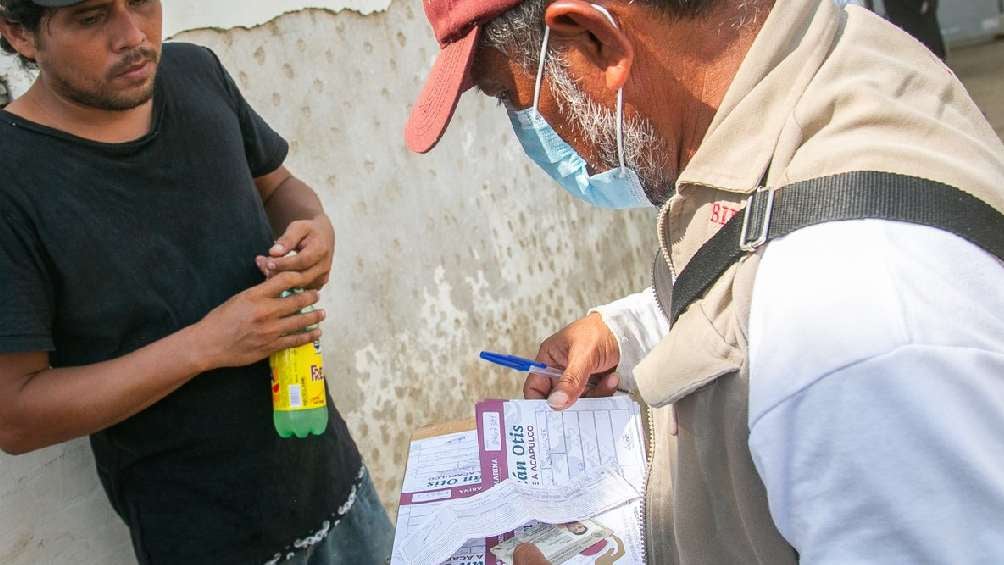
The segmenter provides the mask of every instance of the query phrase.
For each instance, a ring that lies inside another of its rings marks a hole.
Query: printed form
[[[562,524],[572,521],[578,524],[640,498],[640,493],[628,483],[615,469],[599,468],[582,474],[566,486],[548,488],[531,486],[520,481],[506,480],[491,488],[472,497],[441,503],[422,528],[409,534],[399,546],[399,553],[394,556],[402,565],[423,565],[441,563],[472,539],[485,539],[491,536],[513,531],[534,521],[550,524]]]
[[[471,430],[418,440],[411,443],[398,514],[394,547],[394,555],[399,555],[404,541],[410,534],[423,528],[442,505],[442,501],[471,497],[485,489],[481,477],[477,431]],[[485,538],[470,540],[443,563],[451,565],[484,565],[486,551]],[[395,559],[391,562],[396,564],[400,561]]]
[[[420,532],[432,520],[440,523],[447,514],[434,515],[449,505],[449,501],[473,497],[507,480],[524,485],[519,491],[539,489],[539,494],[545,498],[563,490],[575,490],[578,483],[593,481],[597,474],[611,469],[633,493],[643,493],[646,474],[646,460],[639,405],[625,395],[600,399],[582,399],[565,412],[554,412],[541,400],[484,401],[476,406],[477,430],[418,440],[412,443],[398,518],[394,563],[406,563],[401,557],[407,540],[417,547]],[[591,518],[610,534],[565,562],[575,564],[612,563],[625,564],[644,563],[644,544],[642,534],[642,502],[639,496],[625,497],[626,504],[608,505],[609,509]],[[493,537],[469,539],[453,556],[442,562],[452,565],[495,565],[501,563],[489,550],[499,543],[538,531],[541,524],[532,520],[511,532]]]
[[[604,467],[615,468],[632,487],[643,493],[646,479],[647,464],[639,405],[626,395],[605,398],[582,398],[570,408],[560,412],[552,410],[544,400],[487,401],[477,404],[476,413],[481,451],[481,472],[485,482],[496,485],[503,477],[541,488],[549,488],[566,485],[593,469]],[[643,500],[640,499],[591,518],[611,531],[611,535],[566,563],[577,564],[644,564],[645,556],[642,523]],[[513,533],[489,539],[487,545],[489,549],[511,538]],[[531,523],[513,532],[517,537],[533,529],[536,523]],[[489,551],[487,565],[495,565],[500,562]]]

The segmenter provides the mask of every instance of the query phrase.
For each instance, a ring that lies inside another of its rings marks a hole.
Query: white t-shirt
[[[749,330],[750,378],[749,447],[767,490],[771,514],[780,532],[798,550],[802,563],[1004,563],[1004,264],[958,236],[927,227],[871,219],[812,226],[769,244],[756,275]],[[649,290],[597,309],[618,338],[622,352],[621,375],[630,385],[632,368],[668,331]]]

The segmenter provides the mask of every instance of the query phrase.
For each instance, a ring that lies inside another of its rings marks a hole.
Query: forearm
[[[324,318],[324,309],[302,310],[317,303],[317,293],[312,291],[281,297],[289,289],[302,287],[310,281],[305,274],[294,272],[283,272],[234,296],[212,310],[199,322],[122,357],[87,366],[51,369],[46,353],[0,354],[0,449],[12,453],[23,453],[102,430],[133,416],[169,395],[197,375],[219,367],[244,367],[260,361],[275,352],[308,344],[320,338],[320,329],[305,332],[300,330],[319,324]]]
[[[289,224],[295,221],[313,219],[324,214],[324,209],[314,190],[305,183],[291,174],[268,196],[264,203],[265,209],[274,233],[278,235],[284,233]]]
[[[198,359],[196,345],[199,341],[193,327],[189,327],[125,356],[92,365],[68,368],[49,369],[25,376],[13,392],[15,400],[9,403],[2,418],[5,451],[24,453],[97,432],[129,418],[162,399],[204,370]]]

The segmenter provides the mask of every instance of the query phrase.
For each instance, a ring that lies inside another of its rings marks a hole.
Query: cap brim
[[[421,93],[415,104],[405,129],[405,141],[408,148],[417,153],[426,153],[436,145],[446,130],[455,111],[461,95],[471,86],[469,75],[481,26],[475,26],[468,34],[459,40],[445,46],[440,52],[431,70]]]

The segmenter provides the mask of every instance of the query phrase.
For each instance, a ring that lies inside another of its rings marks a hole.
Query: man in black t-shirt
[[[162,45],[160,0],[0,0],[2,47],[39,68],[40,76],[27,93],[0,111],[0,283],[5,299],[0,305],[0,449],[20,454],[89,434],[100,478],[114,508],[129,527],[137,558],[143,564],[382,563],[390,552],[392,530],[345,424],[329,399],[329,429],[310,439],[279,439],[273,429],[267,355],[318,339],[319,333],[297,331],[323,320],[323,311],[300,315],[327,280],[334,248],[334,231],[315,193],[283,167],[289,146],[245,101],[236,85],[209,49],[183,44]],[[294,286],[312,289],[287,299],[279,296]]]

